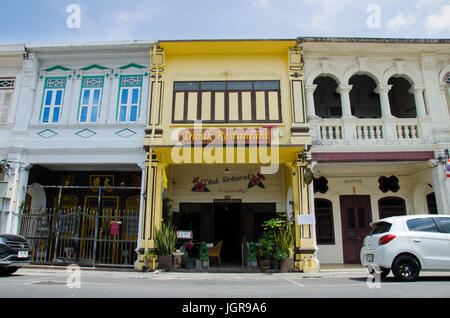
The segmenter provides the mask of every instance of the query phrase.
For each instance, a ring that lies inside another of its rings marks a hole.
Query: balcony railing
[[[395,118],[361,119],[353,118],[316,118],[310,120],[311,135],[314,145],[337,145],[342,144],[353,145],[376,144],[396,144],[427,143],[432,137],[431,119],[427,118],[410,118],[412,119]]]

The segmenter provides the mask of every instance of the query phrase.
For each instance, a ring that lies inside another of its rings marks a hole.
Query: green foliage
[[[270,239],[266,233],[263,233],[263,235],[260,239],[258,243],[260,244],[259,253],[259,254],[263,259],[270,258],[273,252],[274,244],[274,242],[271,238]]]
[[[167,256],[171,255],[175,250],[177,239],[176,230],[170,225],[165,224],[167,223],[162,223],[161,228],[155,232],[155,241],[156,247],[158,251],[158,255],[163,256]]]
[[[156,254],[150,250],[147,250],[144,256],[145,259],[150,260],[154,259],[156,256]]]
[[[256,251],[256,244],[254,242],[250,242],[249,245],[248,251],[248,255],[247,257],[248,261],[255,261],[257,260]]]
[[[288,253],[282,250],[277,250],[272,256],[273,260],[278,261],[276,262],[282,261],[286,259],[288,255]]]
[[[284,217],[273,218],[264,222],[262,225],[266,239],[272,242],[274,246],[271,248],[270,255],[272,259],[280,258],[283,255],[285,255],[282,260],[288,257],[292,257],[293,253],[294,237],[294,232],[292,226],[289,221],[287,215],[284,215]]]
[[[202,242],[200,246],[200,254],[199,259],[202,261],[208,261],[209,259],[208,248],[206,242]]]

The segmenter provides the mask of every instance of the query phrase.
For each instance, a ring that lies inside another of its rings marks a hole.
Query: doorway
[[[369,195],[342,195],[340,197],[342,230],[344,263],[360,263],[360,252],[365,236],[369,234],[370,228],[369,224],[372,220],[371,212],[370,197]]]
[[[226,264],[240,265],[242,261],[242,237],[243,233],[242,224],[242,203],[214,203],[214,239],[215,245],[222,240],[221,256],[222,260]]]

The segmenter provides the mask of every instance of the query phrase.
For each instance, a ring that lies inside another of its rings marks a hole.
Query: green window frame
[[[61,116],[64,99],[65,86],[67,81],[66,77],[46,77],[45,82],[44,91],[41,105],[40,118],[40,123],[58,123]]]
[[[84,76],[82,79],[82,84],[81,88],[79,104],[77,116],[80,123],[92,123],[97,122],[100,114],[102,100],[104,80],[104,76]]]
[[[118,100],[116,112],[116,117],[118,122],[122,123],[133,122],[137,122],[137,120],[140,116],[140,109],[142,94],[142,89],[143,75],[121,75],[120,78]]]

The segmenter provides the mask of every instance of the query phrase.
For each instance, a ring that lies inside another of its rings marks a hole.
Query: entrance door
[[[222,262],[226,263],[241,264],[242,258],[242,227],[241,216],[242,204],[238,203],[222,203],[218,204],[214,204],[215,244],[222,241],[221,256]]]
[[[341,214],[342,229],[343,245],[344,263],[360,263],[360,251],[365,236],[369,234],[370,229],[369,225],[372,219],[371,215],[370,196],[366,195],[345,195],[340,196]]]

